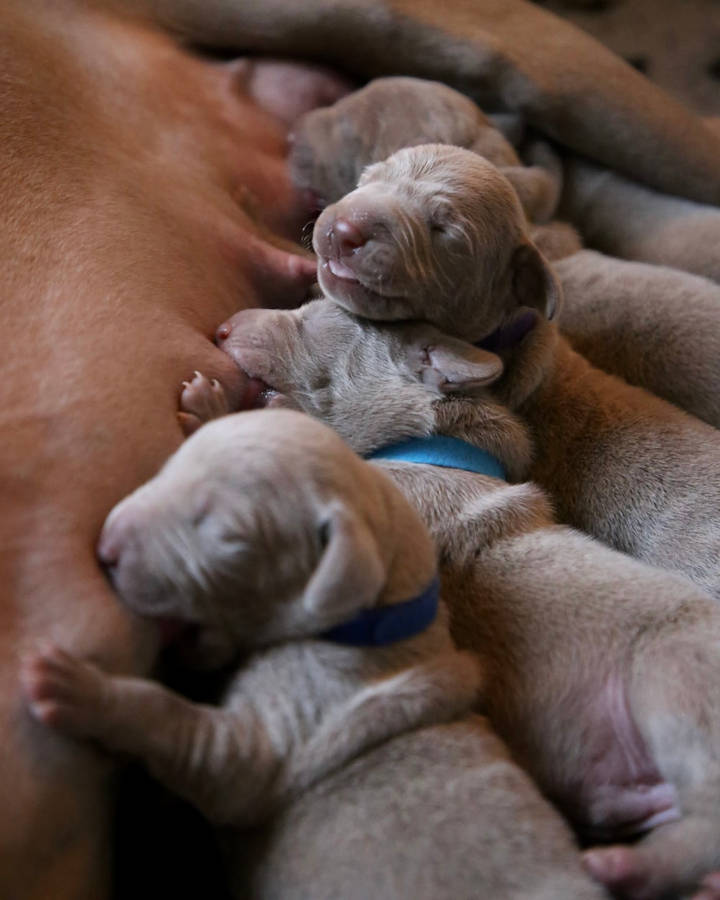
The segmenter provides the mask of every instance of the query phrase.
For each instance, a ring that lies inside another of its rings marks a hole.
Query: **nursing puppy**
[[[456,145],[478,153],[500,168],[516,190],[526,213],[532,221],[545,222],[553,215],[559,200],[562,168],[556,157],[537,142],[532,152],[538,159],[538,165],[524,166],[510,143],[474,102],[464,95],[439,82],[407,77],[379,78],[329,106],[312,111],[300,118],[294,129],[290,162],[293,179],[300,187],[313,192],[320,207],[336,201],[355,188],[365,167],[385,159],[399,149],[429,143]]]
[[[707,279],[667,267],[619,260],[590,250],[584,250],[555,263],[554,269],[562,288],[564,299],[558,318],[559,328],[575,349],[597,367],[651,391],[720,429],[720,286]]]
[[[720,600],[720,434],[714,429],[639,388],[633,387],[593,367],[575,352],[549,321],[559,303],[560,290],[552,270],[527,236],[521,209],[507,180],[485,160],[459,148],[431,145],[403,150],[365,171],[358,189],[324,211],[317,221],[312,242],[319,257],[318,278],[325,294],[353,312],[378,320],[421,319],[498,352],[504,361],[504,375],[490,388],[494,401],[515,412],[528,426],[535,450],[532,465],[524,474],[548,490],[561,520],[647,562],[683,572]]]
[[[720,281],[720,207],[663,194],[615,173],[571,156],[565,162],[560,214],[571,220],[579,229],[587,244],[608,254],[626,259],[670,266]]]
[[[510,757],[483,718],[471,714],[481,680],[475,659],[452,646],[443,609],[438,616],[427,590],[435,576],[435,550],[418,515],[381,472],[358,459],[332,430],[293,412],[258,412],[226,418],[201,430],[172,457],[158,476],[117,506],[106,522],[98,549],[125,604],[143,616],[179,619],[220,633],[227,645],[218,663],[244,650],[251,654],[231,681],[221,708],[193,704],[150,680],[105,675],[99,668],[52,648],[28,661],[23,678],[34,716],[75,737],[96,739],[104,749],[138,756],[160,780],[195,803],[213,823],[245,828],[228,847],[233,889],[238,897],[395,898],[485,897],[600,900],[605,893],[584,874],[568,828]],[[422,597],[420,619],[400,620],[407,600]],[[350,621],[373,636],[347,634]]]
[[[585,857],[591,873],[629,898],[653,898],[694,888],[706,873],[720,867],[720,707],[716,684],[720,673],[720,607],[684,578],[646,566],[553,521],[546,497],[532,484],[509,485],[492,477],[432,465],[379,461],[421,513],[438,546],[454,641],[479,654],[484,672],[483,706],[514,754],[589,841],[619,841],[648,832],[635,847],[596,848]],[[294,406],[332,425],[361,454],[409,438],[436,433],[462,438],[494,452],[511,473],[529,464],[530,449],[522,427],[509,413],[487,401],[487,386],[501,374],[499,358],[420,324],[377,325],[355,317],[324,299],[294,311],[242,310],[221,329],[220,343],[247,375],[266,385],[265,400],[271,406]],[[221,391],[197,375],[183,392],[184,413],[202,419],[229,409]]]

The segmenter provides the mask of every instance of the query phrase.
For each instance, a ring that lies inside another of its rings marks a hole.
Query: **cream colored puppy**
[[[291,171],[296,184],[314,194],[320,207],[336,201],[355,188],[364,169],[369,165],[383,160],[399,149],[429,143],[456,145],[481,155],[500,168],[513,185],[528,217],[533,221],[546,222],[554,213],[560,197],[562,168],[556,156],[539,143],[533,146],[532,159],[538,165],[524,166],[510,143],[478,106],[466,96],[439,82],[407,77],[379,78],[328,107],[317,109],[303,116],[295,125],[290,158]]]
[[[557,262],[554,267],[563,290],[564,300],[557,324],[573,347],[597,367],[647,389],[720,429],[720,286],[707,279],[667,267],[618,260],[593,251],[585,250]]]
[[[668,195],[632,181],[615,172],[595,166],[586,161],[569,157],[564,168],[564,186],[560,208],[561,215],[570,219],[579,229],[585,242],[595,248],[613,256],[674,267],[720,281],[720,207]]]
[[[693,889],[706,873],[720,867],[720,696],[715,687],[720,676],[720,607],[687,580],[647,566],[553,521],[546,497],[532,484],[513,485],[451,466],[378,461],[421,512],[438,545],[453,637],[459,645],[477,652],[488,677],[483,690],[483,706],[517,758],[589,841],[617,841],[644,834],[639,844],[592,850],[585,862],[596,877],[631,898],[655,898]],[[456,437],[494,453],[511,473],[529,465],[530,447],[520,423],[486,396],[502,368],[498,357],[420,324],[377,325],[353,316],[324,299],[292,311],[241,311],[221,329],[221,345],[248,376],[264,382],[266,403],[296,407],[334,426],[358,452],[371,453],[384,445],[436,433]],[[198,376],[183,391],[185,411],[205,418],[209,403],[218,415],[228,408],[223,395]]]
[[[647,562],[683,572],[720,599],[720,432],[642,390],[596,369],[571,349],[548,319],[558,305],[560,289],[553,271],[528,238],[521,211],[507,180],[486,161],[462,149],[430,145],[403,150],[367,170],[358,189],[325,210],[316,223],[314,237],[320,284],[326,295],[352,311],[373,319],[421,319],[500,354],[506,370],[491,390],[494,401],[517,413],[529,427],[534,447],[533,465],[524,473],[549,491],[561,520]]]
[[[139,615],[178,619],[223,634],[228,651],[251,653],[232,680],[221,707],[199,706],[147,680],[106,675],[94,666],[52,648],[27,663],[23,676],[33,715],[55,728],[141,759],[161,781],[193,802],[216,824],[255,828],[238,834],[229,861],[235,896],[339,898],[452,898],[476,896],[546,900],[600,900],[604,893],[584,874],[569,830],[510,757],[483,718],[470,714],[480,685],[475,659],[453,649],[443,609],[438,615],[434,548],[417,514],[387,478],[355,456],[333,432],[308,417],[289,412],[256,412],[226,418],[201,430],[170,459],[159,475],[117,506],[104,527],[98,549],[124,602]]]

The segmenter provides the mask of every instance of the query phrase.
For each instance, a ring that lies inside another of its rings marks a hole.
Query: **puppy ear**
[[[443,393],[470,393],[479,388],[493,382],[503,373],[503,361],[495,354],[432,329],[428,329],[420,348],[420,376],[423,383],[437,389]]]
[[[326,546],[319,563],[305,590],[304,599],[305,608],[319,615],[328,625],[337,624],[344,616],[364,608],[372,607],[385,584],[386,570],[380,556],[375,538],[368,527],[358,514],[338,502],[333,504],[325,511],[319,527]]]
[[[513,253],[510,265],[511,269],[511,290],[518,305],[536,309],[549,320],[554,317],[562,302],[562,292],[558,281],[549,264],[533,244],[528,241],[519,245]]]

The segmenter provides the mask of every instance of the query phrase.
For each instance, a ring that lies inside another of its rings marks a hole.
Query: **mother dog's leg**
[[[229,46],[322,59],[367,76],[401,73],[440,79],[474,96],[483,106],[522,112],[529,122],[568,147],[665,192],[709,203],[720,203],[720,138],[700,119],[585,33],[525,0],[407,0],[273,0],[242,3],[235,0],[97,0],[123,9],[134,8],[191,40],[215,46]]]
[[[283,248],[302,221],[303,211],[285,173],[285,134],[278,121],[237,94],[232,66],[205,63],[183,52],[164,35],[66,4],[8,0],[0,6],[0,304],[3,327],[0,464],[0,725],[4,741],[0,755],[0,896],[5,900],[100,900],[107,890],[109,815],[106,767],[89,751],[38,732],[23,708],[18,683],[19,658],[40,639],[49,636],[121,673],[146,671],[155,647],[155,634],[119,606],[95,562],[94,545],[105,515],[117,500],[154,472],[183,439],[176,420],[178,385],[197,368],[220,378],[241,400],[245,385],[210,339],[217,324],[242,305],[298,303],[304,296],[314,266]]]

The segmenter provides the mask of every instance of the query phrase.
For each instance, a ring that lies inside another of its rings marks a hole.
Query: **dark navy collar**
[[[410,439],[406,441],[381,448],[368,455],[367,459],[384,459],[426,464],[465,470],[498,478],[502,480],[507,480],[506,472],[501,462],[488,452],[457,438],[444,435],[433,435],[428,437]]]
[[[392,605],[362,610],[353,618],[322,633],[319,637],[333,642],[356,646],[381,646],[410,638],[423,631],[435,620],[438,608],[439,592],[439,581],[436,576],[426,590],[418,596],[407,601]]]
[[[532,310],[528,310],[508,324],[501,326],[489,335],[479,341],[475,345],[488,351],[495,352],[513,347],[521,341],[537,325],[537,314]]]

